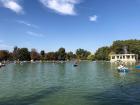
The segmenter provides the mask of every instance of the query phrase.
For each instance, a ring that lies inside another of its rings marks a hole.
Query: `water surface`
[[[21,65],[17,64],[10,64],[5,67],[0,68],[0,105],[140,105],[140,71],[133,70],[127,73],[118,73],[116,70],[116,65],[113,65],[108,62],[89,62],[81,62],[77,68],[72,66],[73,62],[62,63],[58,64],[50,63],[25,63]],[[132,68],[134,66],[129,66]]]

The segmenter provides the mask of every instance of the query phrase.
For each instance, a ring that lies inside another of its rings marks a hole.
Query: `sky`
[[[94,52],[100,47],[105,46],[109,46],[116,40],[140,39],[140,0],[0,0],[0,49],[4,49],[12,51],[14,46],[22,47],[26,47],[30,49],[35,48],[39,51],[44,49],[46,52],[51,51],[57,51],[60,47],[64,47],[68,51],[74,51],[79,48],[82,48]]]

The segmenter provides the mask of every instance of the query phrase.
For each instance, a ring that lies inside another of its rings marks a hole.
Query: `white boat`
[[[121,65],[116,69],[120,72],[128,72],[129,69],[126,67],[122,65]]]
[[[2,67],[6,65],[2,63],[1,64],[0,62],[0,67]]]

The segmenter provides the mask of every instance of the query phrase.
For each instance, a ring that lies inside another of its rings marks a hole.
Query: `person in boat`
[[[76,60],[73,65],[74,66],[78,66],[78,61]]]
[[[121,65],[118,66],[118,69],[122,69],[124,67],[122,63]]]
[[[122,64],[118,67],[119,71],[121,69],[128,69],[127,66],[126,68],[124,64]]]

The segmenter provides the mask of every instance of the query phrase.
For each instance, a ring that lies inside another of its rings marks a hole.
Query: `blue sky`
[[[136,39],[140,39],[140,0],[0,0],[0,49],[6,49],[12,51],[13,47],[16,45],[19,47],[35,48],[39,50],[52,51],[56,51],[58,48],[63,47],[68,51],[74,51],[78,48],[83,48],[95,52],[99,47],[111,45],[114,40]]]

